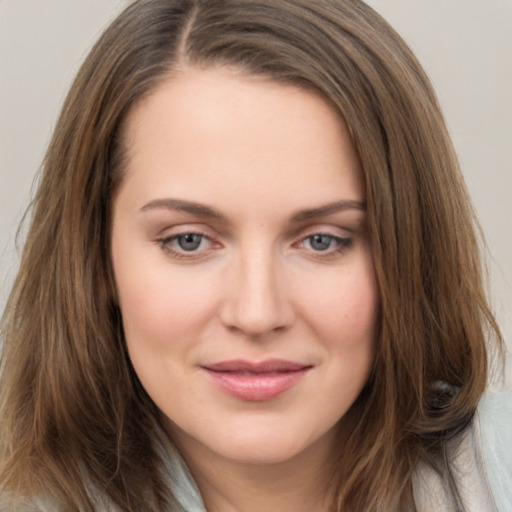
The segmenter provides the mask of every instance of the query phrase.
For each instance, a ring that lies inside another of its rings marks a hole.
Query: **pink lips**
[[[297,384],[312,366],[285,360],[272,359],[256,363],[242,360],[225,361],[207,365],[202,367],[213,381],[224,391],[239,399],[249,401],[261,401],[273,399]]]

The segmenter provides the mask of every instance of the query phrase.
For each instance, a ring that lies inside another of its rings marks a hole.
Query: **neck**
[[[178,440],[177,444],[197,484],[208,512],[260,512],[264,511],[297,512],[327,512],[330,508],[331,494],[328,488],[329,479],[332,475],[330,462],[333,440],[322,439],[291,459],[280,462],[267,464],[232,461],[209,451],[203,446],[195,446],[188,443],[186,451]]]

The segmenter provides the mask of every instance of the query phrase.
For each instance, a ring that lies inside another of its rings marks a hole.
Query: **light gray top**
[[[512,512],[512,389],[506,392],[485,394],[481,401],[473,424],[465,433],[453,457],[453,469],[466,512]],[[419,467],[413,481],[415,502],[418,512],[456,512],[455,504],[444,483],[432,469],[425,467]],[[179,485],[176,495],[185,512],[206,512],[199,492],[182,459],[178,456],[173,458],[172,466]]]
[[[484,396],[479,408],[479,416],[483,459],[489,484],[493,494],[497,511],[502,512],[512,512],[512,390],[502,393],[489,393]]]
[[[464,434],[462,439],[452,457],[453,463],[452,467],[466,512],[512,512],[512,390],[499,393],[488,393],[482,398],[473,424]],[[456,507],[443,481],[430,467],[418,467],[413,482],[414,495],[417,512],[456,512]],[[174,492],[183,512],[207,512],[198,489],[185,463],[177,452],[168,446],[162,448],[166,453],[168,476],[174,483]],[[47,502],[21,504],[16,512],[55,512],[56,508]],[[114,512],[113,507],[106,505],[100,508],[105,512]],[[2,506],[0,498],[0,512],[14,512]]]

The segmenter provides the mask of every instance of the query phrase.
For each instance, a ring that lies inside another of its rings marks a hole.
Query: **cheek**
[[[370,346],[373,351],[380,301],[371,259],[367,258],[361,260],[358,264],[344,270],[335,272],[331,275],[320,281],[311,282],[307,288],[308,293],[302,293],[305,298],[302,306],[303,312],[318,333],[332,349],[362,351]]]
[[[164,351],[176,348],[176,344],[187,343],[196,338],[198,331],[209,321],[215,308],[215,284],[191,272],[178,272],[165,262],[158,264],[146,263],[142,265],[127,259],[121,262],[115,262],[117,290],[127,343],[130,348],[137,344],[142,344],[146,347]]]
[[[380,302],[372,266],[363,266],[360,271],[347,276],[336,287],[332,286],[323,301],[319,299],[316,311],[316,325],[323,340],[328,359],[328,379],[330,390],[326,395],[326,404],[341,418],[354,402],[369,378],[375,360],[377,332],[377,321],[379,314]]]
[[[205,283],[178,272],[171,272],[168,265],[129,265],[127,260],[116,266],[116,280],[126,342],[130,360],[143,386],[161,410],[167,408],[170,389],[179,396],[184,391],[183,384],[191,377],[187,372],[194,360],[195,351],[204,338],[210,324],[214,307],[214,298]]]

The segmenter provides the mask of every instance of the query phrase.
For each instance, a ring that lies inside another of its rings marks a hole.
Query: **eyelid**
[[[184,224],[166,228],[160,231],[160,234],[156,236],[155,241],[167,255],[174,259],[191,260],[195,260],[207,257],[214,250],[223,247],[221,243],[217,241],[214,234],[210,234],[212,230],[207,229],[203,226],[199,226],[196,224]],[[188,251],[172,246],[176,240],[190,234],[198,235],[208,242],[208,247],[198,250]]]
[[[315,232],[302,237],[299,241],[300,245],[301,244],[308,240],[312,239],[316,236],[324,236],[336,241],[343,242],[345,242],[353,239],[351,238],[353,237],[336,235],[331,233],[325,232]]]
[[[337,226],[321,224],[315,224],[303,228],[294,234],[294,241],[291,246],[302,250],[307,254],[315,259],[326,260],[333,259],[347,251],[351,248],[354,243],[355,232],[351,230]],[[305,246],[311,238],[318,235],[322,235],[330,238],[335,242],[334,247],[323,250],[315,250],[314,248]]]
[[[177,236],[192,233],[200,234],[210,238],[215,236],[215,232],[205,224],[201,222],[183,222],[169,223],[165,222],[158,230],[154,236],[158,238],[169,238],[173,236]]]
[[[356,229],[352,229],[348,227],[343,227],[331,224],[319,223],[314,224],[308,224],[307,226],[303,226],[295,230],[291,234],[290,239],[302,239],[316,235],[321,234],[338,238],[350,238],[356,234]]]

